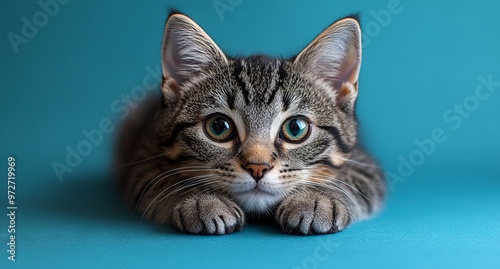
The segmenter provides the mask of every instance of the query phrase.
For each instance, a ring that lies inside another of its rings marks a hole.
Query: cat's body
[[[350,223],[370,216],[381,207],[385,191],[385,184],[381,171],[373,160],[360,149],[357,140],[357,124],[354,113],[358,76],[361,60],[361,35],[357,21],[351,18],[340,20],[328,28],[293,60],[283,60],[260,56],[233,59],[226,56],[199,26],[182,14],[172,14],[167,22],[162,53],[163,72],[162,95],[155,104],[144,105],[127,124],[119,142],[118,164],[131,164],[121,168],[118,175],[126,197],[144,216],[191,233],[226,234],[242,228],[246,217],[257,215],[272,215],[285,232],[305,234],[338,232]]]

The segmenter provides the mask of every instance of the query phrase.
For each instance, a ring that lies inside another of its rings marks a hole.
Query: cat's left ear
[[[171,14],[166,22],[162,45],[162,65],[163,77],[162,90],[165,95],[174,95],[179,96],[184,92],[186,83],[201,76],[205,73],[228,64],[228,60],[224,54],[206,32],[192,20],[184,14]]]
[[[344,18],[331,25],[320,34],[295,58],[294,63],[304,72],[325,83],[328,88],[334,92],[336,100],[338,106],[349,111],[353,110],[357,95],[358,79],[361,63],[361,31],[359,23],[355,18]]]

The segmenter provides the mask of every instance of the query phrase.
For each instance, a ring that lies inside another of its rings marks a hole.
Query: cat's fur
[[[145,216],[158,222],[172,225],[181,231],[199,234],[227,234],[242,228],[246,219],[255,215],[271,215],[284,232],[306,234],[331,233],[340,231],[352,222],[368,217],[381,208],[385,192],[385,184],[381,171],[372,158],[361,149],[357,141],[357,123],[354,112],[361,58],[361,33],[357,19],[350,17],[339,20],[326,29],[299,54],[291,60],[276,59],[261,55],[244,58],[231,58],[225,55],[203,30],[184,14],[170,14],[165,27],[162,52],[163,81],[158,104],[146,102],[127,122],[119,140],[118,164],[127,164],[119,170],[118,175],[124,194],[133,206]],[[218,142],[209,138],[204,128],[206,119],[215,113],[224,115],[234,123],[235,137],[227,142]],[[309,122],[309,134],[305,141],[298,143],[287,142],[280,133],[283,122],[292,116],[301,116]],[[266,167],[260,180],[253,179],[251,165]]]

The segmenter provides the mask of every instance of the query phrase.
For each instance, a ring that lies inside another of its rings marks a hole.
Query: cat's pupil
[[[223,134],[223,133],[229,129],[230,129],[229,123],[225,120],[221,118],[215,119],[212,125],[212,129],[214,133],[214,134],[219,135]]]
[[[306,127],[306,123],[304,121],[296,119],[294,119],[290,121],[289,126],[289,131],[292,136],[299,136]]]

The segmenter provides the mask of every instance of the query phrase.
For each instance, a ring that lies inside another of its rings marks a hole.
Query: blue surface
[[[500,156],[500,85],[488,90],[483,81],[489,77],[497,84],[500,80],[500,32],[499,3],[494,1],[399,1],[317,1],[313,4],[296,1],[250,1],[246,0],[194,1],[68,1],[43,23],[39,22],[38,32],[14,49],[9,40],[10,32],[21,36],[24,16],[32,23],[34,14],[39,20],[43,9],[36,1],[21,3],[2,0],[0,11],[0,58],[0,140],[2,180],[7,181],[7,156],[16,156],[16,204],[16,262],[7,260],[7,184],[3,183],[0,226],[0,268],[251,268],[343,268],[347,267],[404,268],[500,268]],[[168,228],[143,221],[121,202],[110,179],[111,147],[115,131],[104,133],[102,141],[98,141],[72,170],[58,177],[52,167],[53,162],[66,163],[67,147],[74,149],[87,140],[82,131],[98,128],[101,121],[109,119],[114,127],[119,124],[125,108],[120,95],[137,93],[145,78],[150,85],[158,77],[162,31],[168,5],[173,6],[188,14],[203,27],[222,48],[231,53],[247,55],[258,52],[279,56],[290,56],[297,52],[335,19],[355,11],[362,11],[364,43],[358,110],[363,140],[385,168],[390,182],[390,196],[384,211],[372,220],[355,224],[339,234],[307,237],[281,234],[275,226],[262,224],[248,226],[242,232],[227,236],[196,236],[180,234]],[[460,115],[455,104],[462,104],[465,110]],[[218,15],[214,3],[220,8],[227,10]]]

